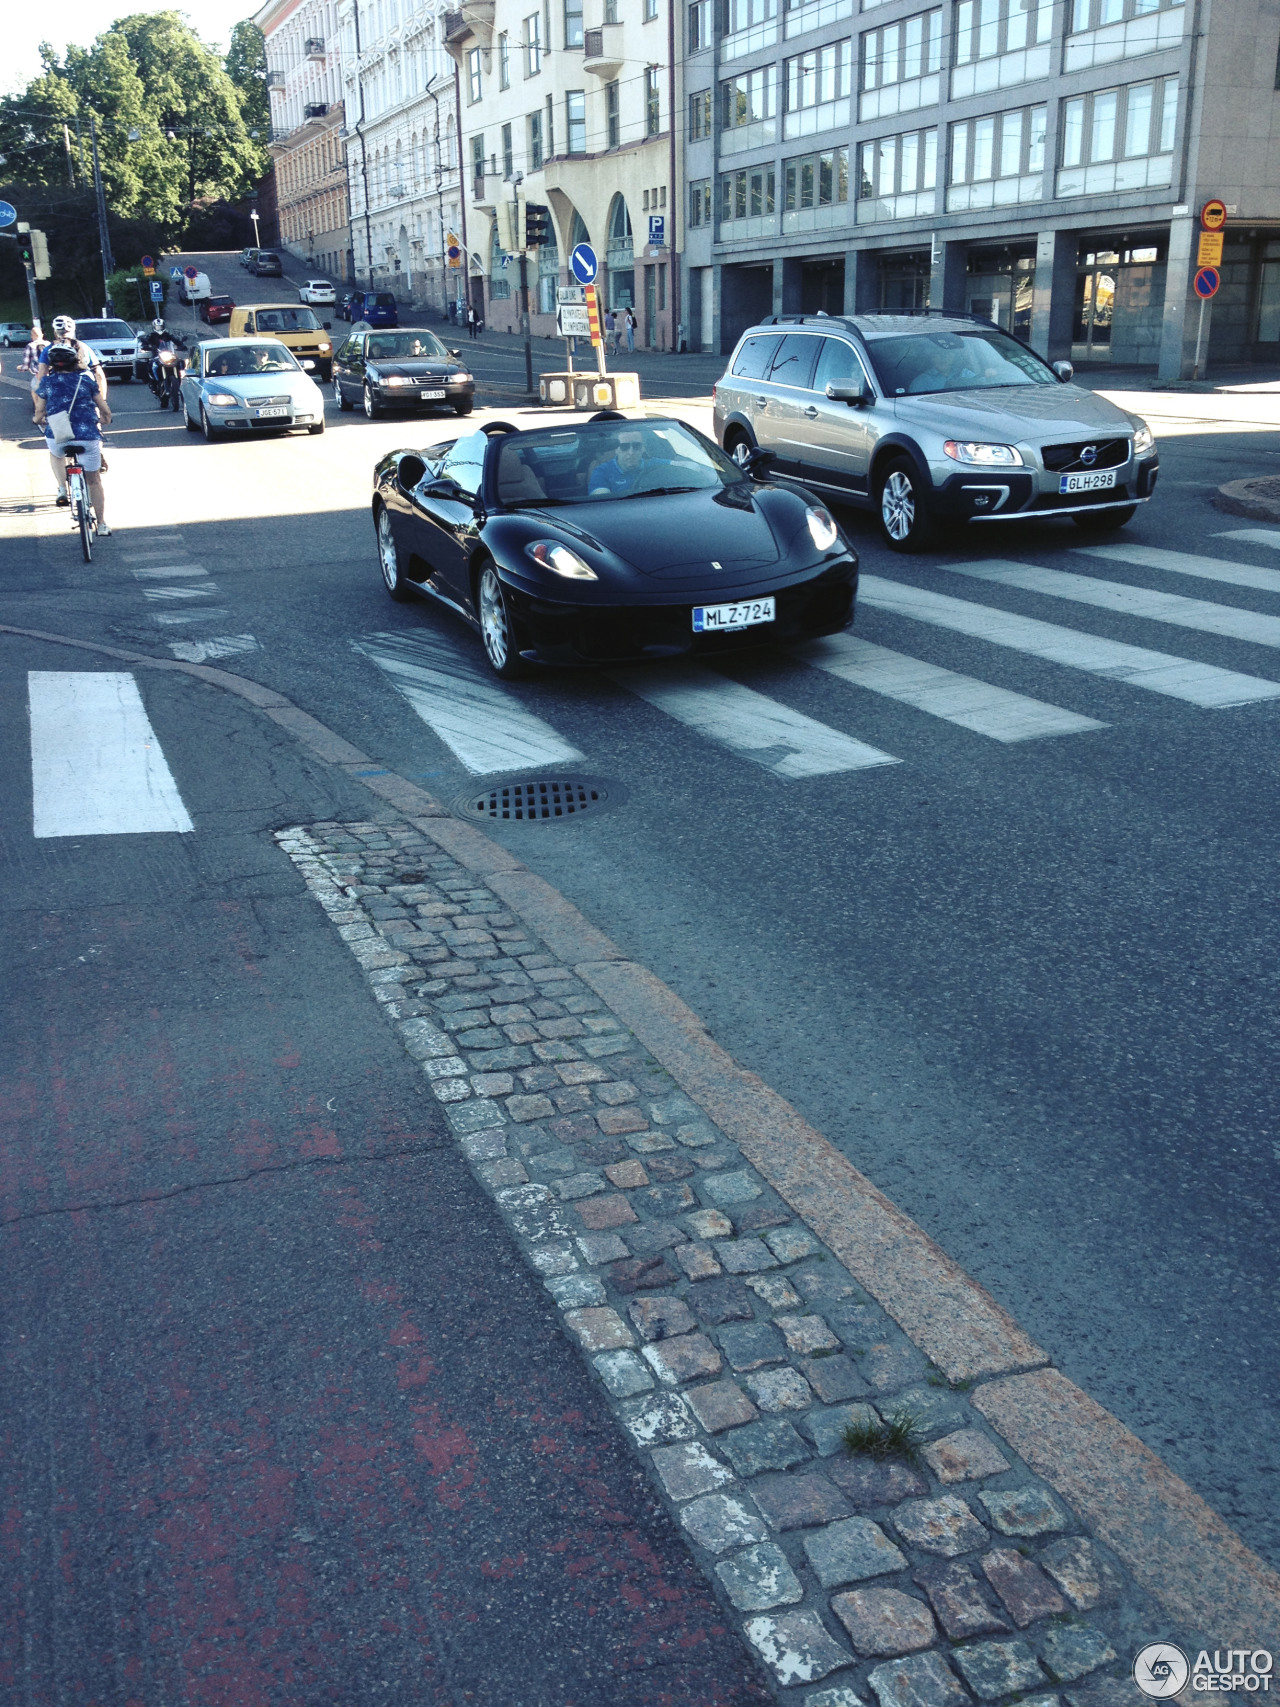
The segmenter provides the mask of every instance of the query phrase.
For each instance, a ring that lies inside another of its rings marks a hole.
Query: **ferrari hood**
[[[783,555],[770,523],[755,496],[740,496],[726,490],[713,494],[701,490],[687,493],[646,495],[585,505],[555,512],[557,525],[569,535],[620,558],[642,575],[676,580],[713,577],[722,570],[726,575],[773,567]]]

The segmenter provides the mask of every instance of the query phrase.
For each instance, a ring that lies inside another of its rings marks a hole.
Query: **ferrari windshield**
[[[424,357],[435,358],[446,358],[449,352],[435,335],[427,330],[412,332],[381,333],[367,337],[366,354],[369,360],[398,360]]]
[[[933,394],[986,388],[1057,384],[1056,376],[1031,351],[999,330],[975,327],[971,330],[942,330],[869,340],[867,348],[885,396]]]
[[[510,505],[562,505],[736,486],[745,478],[736,464],[709,441],[678,421],[618,421],[592,422],[511,434],[501,438],[497,467],[498,501]]]

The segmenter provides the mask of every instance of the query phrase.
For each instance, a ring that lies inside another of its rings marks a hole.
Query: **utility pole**
[[[526,389],[531,399],[535,396],[533,377],[528,278],[528,263],[519,205],[519,187],[523,180],[523,173],[517,171],[513,176],[512,242],[519,247],[520,321],[524,344]]]
[[[105,196],[101,174],[95,112],[91,108],[89,112],[94,181],[99,231],[104,290],[104,313],[109,316],[113,311],[109,281],[111,273],[115,271],[108,230]]]

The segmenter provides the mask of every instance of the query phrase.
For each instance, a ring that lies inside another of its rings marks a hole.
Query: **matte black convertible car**
[[[582,422],[523,431],[500,421],[424,452],[393,451],[376,466],[372,507],[383,579],[395,600],[427,592],[479,630],[489,664],[499,676],[517,675],[528,661],[556,664],[605,663],[714,652],[746,644],[795,641],[840,631],[852,620],[858,559],[835,520],[810,494],[767,481],[767,452],[739,466],[708,439],[675,419],[631,420],[609,413]]]

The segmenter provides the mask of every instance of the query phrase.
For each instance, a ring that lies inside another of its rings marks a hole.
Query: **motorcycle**
[[[175,413],[180,405],[180,386],[187,361],[183,353],[174,349],[162,349],[157,353],[151,383],[151,389],[157,398],[160,409],[172,409]]]

